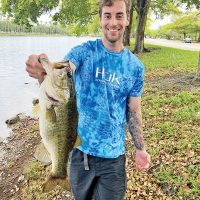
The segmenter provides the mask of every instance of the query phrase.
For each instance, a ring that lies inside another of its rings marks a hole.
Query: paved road
[[[185,43],[182,41],[173,40],[161,39],[145,39],[145,43],[158,45],[163,46],[172,47],[182,49],[194,51],[200,51],[200,43]]]

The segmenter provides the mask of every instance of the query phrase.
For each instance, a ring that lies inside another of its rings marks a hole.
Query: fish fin
[[[55,178],[51,176],[47,179],[47,180],[43,185],[43,192],[47,193],[48,192],[49,192],[54,189],[57,185],[61,186],[62,188],[68,191],[72,191],[71,190],[70,184],[67,178],[66,177],[64,178]]]
[[[71,191],[71,187],[68,179],[67,177],[64,179],[59,179],[58,182],[59,187],[60,186],[67,191]]]
[[[75,148],[81,145],[82,143],[81,139],[80,138],[78,134],[74,145],[73,148]]]
[[[40,109],[40,105],[38,104],[36,104],[33,108],[32,112],[34,117],[38,117],[39,115]]]
[[[54,107],[55,106],[51,106],[51,107],[46,109],[46,117],[48,121],[54,123],[52,122],[56,122],[56,113]]]
[[[43,163],[48,165],[49,164],[51,163],[51,158],[49,153],[45,147],[43,143],[44,142],[40,142],[38,146],[37,146],[35,151],[34,156],[37,160]]]

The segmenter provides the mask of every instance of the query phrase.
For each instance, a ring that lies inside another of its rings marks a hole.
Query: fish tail
[[[62,187],[64,189],[68,191],[71,191],[71,189],[69,181],[67,177],[64,179],[60,179],[58,185]]]
[[[64,189],[68,191],[71,191],[71,189],[69,181],[67,177],[63,178],[55,178],[50,176],[47,180],[43,185],[43,192],[47,193],[48,192],[52,190],[58,185],[62,187]]]

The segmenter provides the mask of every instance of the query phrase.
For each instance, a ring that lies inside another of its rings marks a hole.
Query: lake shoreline
[[[102,36],[88,35],[84,35],[78,36],[74,35],[58,34],[44,34],[28,33],[1,33],[0,31],[0,37],[5,37],[5,36],[9,37],[9,36],[13,37],[17,36],[15,37],[70,37],[85,38],[95,38],[100,37]]]
[[[40,140],[37,133],[34,137],[34,134],[30,135],[32,127],[38,123],[38,120],[25,115],[16,123],[10,126],[11,132],[10,136],[4,139],[0,144],[0,151],[3,152],[0,157],[0,175],[1,173],[0,179],[2,180],[0,185],[2,189],[1,196],[2,200],[6,199],[19,198],[20,200],[20,188],[27,182],[23,177],[23,180],[20,180],[20,176],[22,176],[23,172],[23,167],[27,161],[33,157],[33,153],[32,149],[34,148],[35,144],[39,143]]]

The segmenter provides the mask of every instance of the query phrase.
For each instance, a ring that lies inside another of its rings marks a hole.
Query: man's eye
[[[110,15],[105,15],[104,18],[106,19],[110,19]]]
[[[117,19],[122,19],[123,17],[123,15],[117,15]]]

